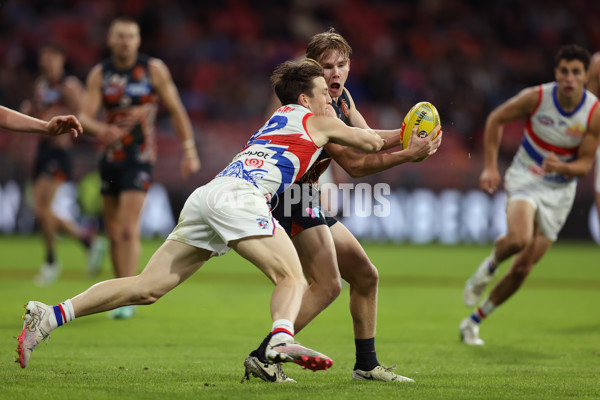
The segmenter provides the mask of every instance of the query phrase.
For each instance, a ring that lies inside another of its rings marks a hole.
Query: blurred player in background
[[[200,164],[191,123],[182,103],[168,68],[161,60],[138,53],[141,39],[139,26],[136,21],[122,17],[111,22],[107,40],[112,56],[93,67],[88,76],[80,118],[86,132],[97,136],[106,148],[100,163],[104,216],[105,223],[110,242],[110,253],[116,278],[136,275],[141,248],[139,226],[139,220],[143,204],[152,179],[152,169],[156,159],[155,121],[158,109],[157,95],[169,113],[174,127],[183,147],[181,173],[185,178],[199,170]],[[114,311],[112,316],[116,318],[128,318],[136,311],[132,306]],[[96,116],[101,107],[106,113],[106,122],[97,121]]]
[[[293,362],[313,370],[328,369],[333,363],[329,357],[294,343],[294,324],[306,287],[299,258],[289,238],[272,216],[267,201],[272,195],[280,193],[313,164],[325,144],[331,140],[369,152],[378,151],[383,144],[383,140],[371,130],[352,128],[333,118],[324,115],[331,101],[321,67],[314,60],[298,63],[288,62],[281,65],[272,74],[273,87],[284,106],[277,110],[269,121],[251,137],[244,148],[235,156],[230,164],[210,182],[192,193],[182,209],[178,224],[138,276],[115,279],[98,283],[79,295],[55,306],[49,306],[32,300],[27,304],[23,331],[19,337],[17,350],[21,367],[25,368],[36,345],[49,335],[50,331],[78,317],[105,311],[128,304],[151,304],[189,277],[213,256],[225,254],[232,249],[257,266],[275,285],[270,304],[273,323],[270,340],[265,349],[264,358],[270,362]]]
[[[290,236],[299,255],[304,273],[310,285],[304,296],[301,309],[295,324],[296,333],[302,329],[337,298],[341,290],[341,277],[350,284],[350,310],[353,320],[356,354],[356,360],[352,375],[353,379],[404,382],[413,380],[394,373],[391,368],[380,365],[375,352],[375,338],[377,311],[378,272],[359,242],[345,226],[334,218],[326,214],[320,203],[319,178],[333,159],[349,174],[355,178],[377,173],[400,164],[417,160],[421,157],[435,153],[441,142],[441,132],[435,140],[415,137],[414,132],[409,149],[389,153],[366,154],[336,143],[327,144],[315,164],[297,181],[302,197],[302,201],[286,205],[287,196],[279,196],[271,202],[273,206],[273,214]],[[370,129],[344,85],[349,75],[351,47],[341,35],[331,29],[312,37],[306,51],[306,57],[318,61],[323,68],[333,108],[330,112],[348,126]],[[268,335],[261,345],[244,360],[245,374],[242,382],[252,375],[268,382],[294,382],[284,372],[280,365],[268,365],[262,355],[269,340]],[[401,145],[399,130],[375,130],[386,142],[384,149]],[[306,211],[306,204],[310,204],[311,214]],[[286,209],[291,210],[291,215],[284,214]]]
[[[57,136],[65,134],[70,134],[76,137],[82,133],[82,128],[77,118],[72,115],[64,115],[52,117],[49,121],[38,119],[1,106],[0,107],[0,129],[11,130],[9,131],[28,133],[35,133],[47,136]]]
[[[88,271],[90,275],[95,275],[101,265],[103,252],[106,246],[101,238],[94,238],[93,234],[77,224],[71,217],[57,215],[51,208],[57,190],[63,182],[71,180],[71,152],[72,138],[68,135],[61,136],[43,138],[39,141],[34,169],[33,186],[34,210],[42,232],[46,251],[45,260],[34,280],[37,285],[47,285],[53,283],[60,274],[61,266],[55,255],[55,237],[60,232],[65,232],[78,239],[88,252]],[[33,98],[22,103],[21,112],[45,120],[58,115],[77,114],[81,103],[83,88],[81,83],[75,76],[67,75],[65,71],[66,58],[63,49],[55,44],[46,44],[40,49],[38,60],[40,75],[35,81]]]
[[[462,340],[469,345],[483,345],[484,341],[479,337],[479,324],[518,290],[534,266],[542,257],[556,239],[572,207],[576,190],[576,178],[586,175],[592,167],[600,133],[600,109],[596,96],[584,89],[590,57],[588,51],[576,45],[567,45],[560,48],[555,57],[555,82],[527,88],[497,107],[489,116],[485,124],[484,153],[484,168],[480,177],[480,188],[491,194],[497,190],[501,180],[497,160],[503,125],[520,118],[527,117],[524,138],[505,176],[505,187],[507,194],[507,233],[496,240],[491,256],[485,259],[465,285],[463,295],[466,306],[476,306],[485,288],[493,279],[498,266],[510,257],[515,255],[510,269],[491,291],[489,295],[471,315],[461,321],[459,329]]]
[[[598,97],[600,97],[600,52],[597,52],[591,56],[588,77],[587,90],[588,90]],[[599,146],[596,153],[595,176],[595,199],[597,214],[600,223],[600,146]]]

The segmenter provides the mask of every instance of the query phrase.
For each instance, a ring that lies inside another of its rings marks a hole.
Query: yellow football
[[[412,107],[406,115],[402,123],[401,128],[400,138],[402,149],[408,148],[412,131],[414,126],[418,126],[417,135],[419,137],[425,137],[438,125],[440,125],[440,118],[437,110],[430,102],[419,102]],[[433,140],[439,132],[439,131],[429,139]],[[417,160],[417,161],[421,161],[428,157]]]

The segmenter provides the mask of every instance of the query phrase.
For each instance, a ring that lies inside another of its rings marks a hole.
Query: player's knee
[[[137,227],[130,225],[125,225],[121,227],[119,235],[119,239],[122,241],[126,242],[130,242],[138,239],[139,235],[139,231],[138,231]]]
[[[50,210],[46,207],[40,206],[38,205],[34,207],[34,214],[36,218],[39,221],[45,221],[49,214]]]
[[[311,288],[316,292],[318,296],[325,300],[328,304],[332,302],[340,295],[342,288],[342,283],[340,278],[336,279],[332,278],[324,280],[322,279],[316,282],[311,283]]]
[[[371,262],[367,260],[359,270],[357,267],[358,274],[349,282],[352,288],[362,293],[369,293],[377,290],[379,279],[378,270]]]
[[[507,245],[510,250],[511,254],[515,254],[521,251],[531,243],[531,238],[519,235],[514,235],[507,238]]]
[[[159,300],[165,293],[159,289],[145,287],[141,285],[136,285],[135,288],[132,301],[137,304],[146,305],[152,304]]]

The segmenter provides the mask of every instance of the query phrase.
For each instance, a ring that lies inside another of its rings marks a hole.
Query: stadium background
[[[274,65],[302,54],[310,36],[334,26],[353,46],[351,73],[347,84],[360,110],[372,127],[387,129],[399,127],[405,112],[415,103],[426,99],[437,106],[443,123],[444,141],[439,152],[425,163],[406,165],[357,181],[344,177],[345,182],[387,182],[395,189],[411,193],[421,188],[437,195],[450,188],[465,194],[476,189],[481,166],[482,130],[488,111],[526,86],[553,80],[553,54],[563,43],[576,42],[593,52],[600,49],[600,2],[590,0],[560,1],[453,1],[313,0],[276,2],[241,0],[219,1],[82,1],[8,1],[0,3],[0,104],[16,109],[30,95],[37,72],[37,49],[48,40],[60,43],[67,50],[68,70],[83,81],[92,65],[108,55],[105,42],[107,24],[121,14],[138,19],[142,32],[141,52],[163,59],[169,67],[192,120],[202,162],[202,171],[189,180],[182,180],[179,173],[180,148],[165,112],[158,121],[159,159],[153,175],[165,188],[175,217],[191,190],[214,177],[254,131],[263,123],[271,93],[268,79]],[[0,187],[5,189],[12,181],[23,194],[30,178],[37,137],[0,132]],[[591,173],[580,181],[576,204],[560,237],[589,240],[588,214],[593,201],[593,177]],[[75,143],[75,182],[96,169],[98,150],[93,139],[83,138]],[[522,137],[522,123],[514,123],[506,128],[500,155],[501,171],[505,169]]]

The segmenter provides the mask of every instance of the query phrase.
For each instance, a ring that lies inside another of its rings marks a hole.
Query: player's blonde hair
[[[336,51],[343,55],[343,57],[348,61],[352,51],[351,47],[343,36],[336,32],[334,28],[330,28],[328,31],[317,34],[312,37],[306,49],[306,57],[318,61],[320,61],[327,51]]]

